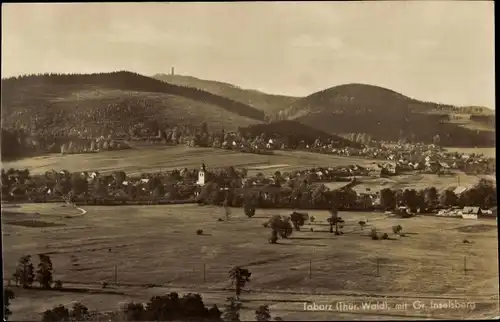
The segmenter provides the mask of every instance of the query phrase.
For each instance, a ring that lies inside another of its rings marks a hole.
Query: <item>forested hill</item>
[[[329,133],[367,133],[375,139],[393,141],[404,139],[414,141],[431,143],[435,136],[439,135],[444,145],[467,146],[494,146],[494,130],[491,126],[491,116],[477,117],[479,115],[465,116],[465,121],[461,122],[456,121],[457,116],[463,113],[464,109],[450,105],[425,102],[410,98],[399,93],[377,86],[361,84],[346,84],[320,91],[298,100],[274,115],[274,119],[283,120],[295,120]]]
[[[15,157],[25,155],[33,143],[46,147],[73,138],[93,138],[109,135],[114,138],[132,138],[143,137],[156,133],[160,129],[175,126],[188,126],[205,123],[213,130],[236,130],[238,126],[246,126],[263,122],[264,113],[245,104],[201,90],[169,84],[152,78],[129,72],[112,72],[114,73],[64,75],[52,74],[15,77],[2,80],[2,155]]]
[[[255,90],[247,89],[243,89],[237,86],[227,83],[209,80],[200,79],[192,76],[161,74],[156,74],[153,77],[159,80],[178,85],[196,88],[202,90],[251,106],[259,110],[263,111],[267,114],[271,114],[292,104],[299,97],[293,97],[281,95],[268,94]]]
[[[2,102],[7,108],[16,106],[16,103],[30,103],[30,101],[43,101],[49,94],[71,94],[67,92],[78,90],[78,86],[93,86],[102,89],[113,89],[126,91],[149,92],[168,94],[182,97],[197,101],[200,101],[226,109],[230,112],[241,116],[258,120],[264,120],[264,113],[245,104],[201,90],[189,87],[185,87],[162,82],[155,79],[131,72],[123,71],[118,72],[94,74],[49,74],[24,76],[5,79],[2,80]]]

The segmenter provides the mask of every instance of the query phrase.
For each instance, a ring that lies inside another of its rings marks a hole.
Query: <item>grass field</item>
[[[492,157],[495,158],[496,156],[496,148],[456,148],[450,147],[445,149],[450,152],[456,152],[468,154],[473,154],[471,153],[478,154],[483,154],[488,157]]]
[[[263,155],[237,152],[219,149],[207,148],[191,148],[183,146],[164,147],[152,146],[135,149],[80,155],[64,155],[56,154],[2,163],[3,169],[14,168],[23,169],[27,168],[33,173],[43,173],[52,169],[74,171],[97,170],[102,172],[118,170],[123,170],[128,174],[185,168],[199,168],[204,161],[208,169],[232,166],[249,168],[249,172],[273,173],[277,171],[289,171],[316,166],[331,166],[355,164],[365,164],[374,160],[348,157],[335,156],[297,151],[276,151],[274,155]]]
[[[233,209],[229,221],[216,221],[224,216],[221,208],[192,205],[165,206],[87,207],[85,216],[75,209],[53,205],[26,205],[16,208],[4,209],[3,222],[4,265],[6,277],[12,274],[18,258],[25,254],[49,253],[54,265],[54,278],[63,280],[65,286],[98,287],[103,280],[113,284],[115,277],[118,283],[109,288],[123,294],[92,294],[31,291],[14,289],[17,297],[12,303],[13,319],[40,319],[39,313],[58,304],[70,304],[74,301],[80,301],[91,309],[114,310],[127,300],[146,301],[149,297],[171,291],[200,293],[208,304],[223,305],[225,298],[234,294],[227,276],[228,270],[235,265],[247,267],[253,274],[248,287],[252,292],[243,294],[244,306],[241,319],[253,319],[253,312],[260,304],[269,304],[273,315],[289,320],[352,319],[476,318],[498,316],[498,252],[496,220],[471,221],[431,217],[401,219],[373,213],[340,213],[346,221],[342,237],[328,233],[327,211],[310,211],[317,218],[312,227],[308,224],[289,238],[273,246],[266,241],[270,231],[261,225],[272,214],[287,214],[286,210],[258,210],[255,217],[247,218],[240,209]],[[404,303],[409,305],[408,310],[362,310],[343,312],[336,310],[335,302],[358,303],[365,300],[387,301],[390,307]],[[412,309],[412,303],[416,300],[429,304],[431,300],[444,302],[455,300],[474,302],[474,310],[456,309]],[[303,305],[307,300],[320,304],[333,304],[333,312],[306,312]],[[30,219],[51,222],[60,226],[30,227],[9,224],[14,221]],[[372,241],[367,235],[371,227],[390,234],[393,240]],[[406,237],[393,236],[390,228],[396,224],[402,224]],[[356,223],[361,219],[369,221],[363,231]],[[203,229],[204,235],[196,235],[196,229]],[[152,282],[159,287],[144,287]],[[461,243],[466,237],[471,243]]]
[[[495,179],[490,176],[482,176],[468,175],[462,172],[457,172],[452,175],[447,175],[439,176],[432,174],[415,173],[400,175],[392,177],[372,177],[368,178],[364,177],[360,178],[361,183],[353,188],[356,192],[366,192],[367,188],[373,191],[379,191],[385,188],[396,189],[416,189],[418,190],[430,187],[436,187],[439,192],[449,188],[461,187],[470,188],[479,182],[480,178]]]

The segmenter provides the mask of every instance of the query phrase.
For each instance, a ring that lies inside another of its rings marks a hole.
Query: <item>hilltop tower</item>
[[[174,67],[171,67],[171,75],[174,76],[175,75],[174,72]]]
[[[203,186],[205,185],[206,173],[206,168],[204,163],[203,162],[200,171],[199,169],[198,175],[198,179],[197,184],[201,186]]]

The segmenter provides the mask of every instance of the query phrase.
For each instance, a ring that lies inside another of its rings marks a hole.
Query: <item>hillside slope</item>
[[[116,72],[103,74],[81,75],[42,75],[13,78],[2,80],[2,118],[3,126],[21,129],[28,129],[33,133],[43,132],[53,135],[99,135],[103,132],[125,134],[132,125],[139,123],[153,123],[160,126],[187,123],[198,124],[205,120],[210,127],[219,128],[235,128],[239,125],[248,125],[261,122],[264,118],[263,113],[244,104],[200,90],[173,85],[140,75],[128,72]]]
[[[161,74],[155,74],[153,78],[172,84],[188,87],[196,88],[219,96],[226,97],[230,99],[250,106],[267,113],[273,113],[291,104],[299,98],[293,97],[269,94],[254,90],[240,88],[234,85],[222,82],[201,79],[190,76]]]
[[[251,137],[255,137],[264,134],[265,137],[281,139],[285,141],[289,146],[294,147],[298,146],[302,140],[306,144],[313,145],[317,138],[325,142],[332,142],[333,148],[354,147],[359,148],[363,146],[358,143],[351,141],[336,135],[326,133],[313,127],[290,120],[283,120],[281,121],[277,121],[266,124],[261,124],[251,125],[244,128],[240,127],[238,132]]]
[[[462,109],[453,106],[419,101],[390,90],[376,86],[360,84],[348,84],[334,87],[318,92],[296,101],[289,106],[274,115],[274,119],[295,120],[329,133],[369,133],[374,139],[395,141],[403,138],[410,140],[430,143],[436,135],[439,135],[442,144],[462,146],[491,146],[494,142],[494,133],[477,128],[472,129],[462,124],[453,123],[452,120],[455,114],[463,113]],[[488,116],[484,124],[492,124]]]

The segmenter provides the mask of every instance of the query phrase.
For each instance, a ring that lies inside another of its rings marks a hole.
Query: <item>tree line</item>
[[[240,311],[243,307],[240,298],[243,288],[250,282],[252,274],[248,269],[235,265],[228,273],[228,277],[234,286],[235,296],[227,297],[223,312],[215,304],[209,307],[204,303],[201,294],[188,293],[181,296],[176,292],[171,292],[161,296],[152,296],[147,303],[137,302],[128,302],[118,311],[105,314],[109,321],[177,321],[236,322],[240,321]],[[77,302],[70,308],[59,305],[45,311],[42,316],[42,322],[87,321],[97,320],[104,315],[97,312],[92,312],[83,304]],[[34,278],[32,272],[33,268],[29,256],[22,256],[14,277],[20,274],[26,276],[21,283],[24,288],[31,288]],[[9,309],[11,301],[15,299],[15,295],[11,288],[4,290],[4,313],[6,320],[13,314]],[[268,305],[260,305],[255,311],[255,317],[257,321],[270,321],[272,317]],[[51,288],[49,273],[40,273],[44,268],[39,268],[40,272],[36,275],[42,276],[40,286],[47,289]],[[50,258],[46,255],[41,255],[39,267],[48,266],[52,269]],[[274,321],[281,321],[280,317],[275,317]],[[62,282],[57,288],[62,290]]]
[[[419,208],[421,212],[428,211],[432,211],[439,208],[474,206],[480,207],[483,209],[488,209],[497,205],[497,189],[493,182],[481,178],[480,182],[471,188],[458,195],[451,189],[447,189],[440,193],[434,187],[418,190],[413,189],[395,190],[385,188],[380,191],[380,206],[385,210],[393,210],[398,206],[407,206],[412,212],[416,213]]]
[[[203,204],[222,205],[237,207],[258,208],[285,208],[308,209],[321,209],[328,210],[334,207],[340,210],[393,210],[400,206],[405,206],[416,213],[418,208],[421,212],[431,212],[440,208],[474,206],[488,209],[497,205],[497,189],[493,182],[483,179],[473,187],[458,195],[451,189],[447,189],[440,193],[435,187],[431,187],[423,189],[395,189],[385,188],[381,190],[378,196],[380,200],[378,204],[374,202],[373,194],[359,194],[349,186],[339,189],[329,190],[322,184],[313,185],[304,181],[290,180],[290,186],[280,187],[270,187],[266,189],[233,189],[221,190],[217,183],[210,183],[203,187],[197,198],[198,202]]]

